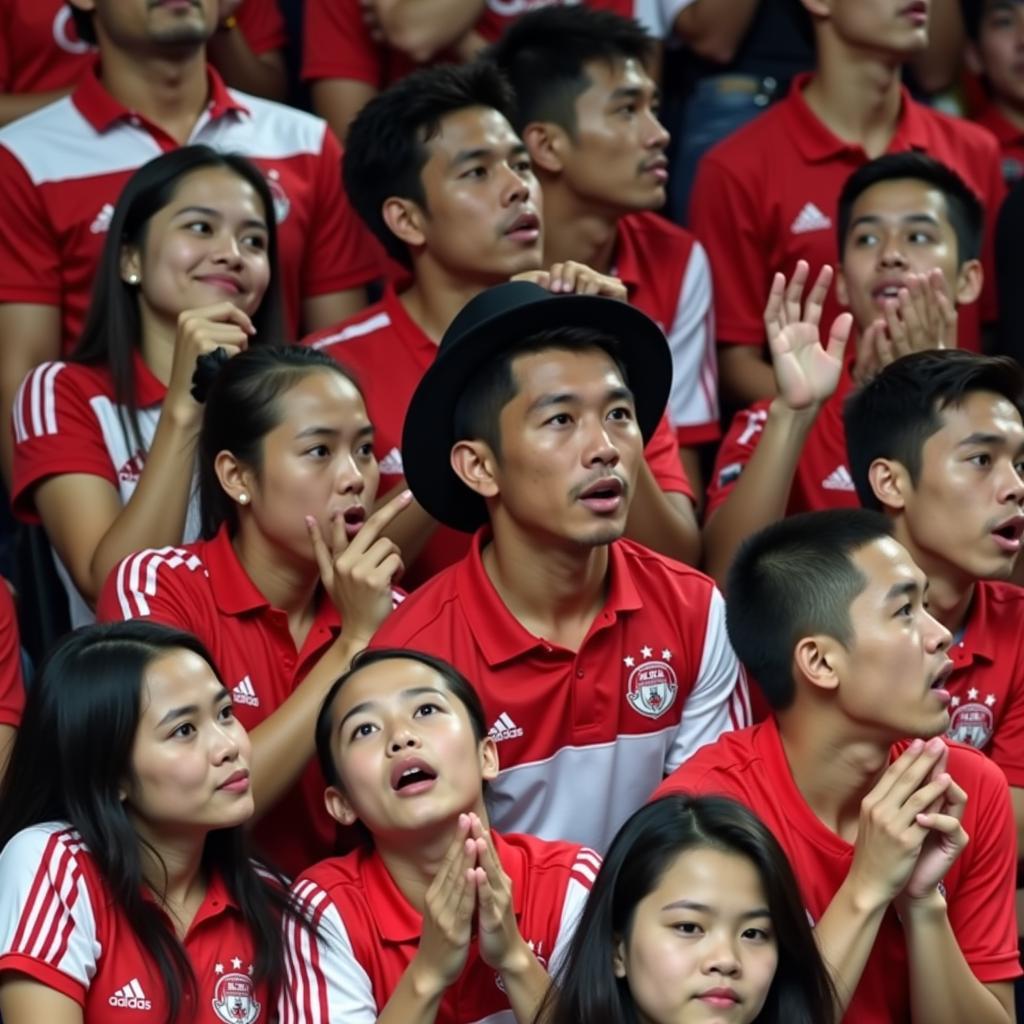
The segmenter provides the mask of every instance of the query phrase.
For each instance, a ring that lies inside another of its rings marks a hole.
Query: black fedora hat
[[[406,413],[402,441],[403,464],[406,480],[418,502],[439,522],[470,533],[488,520],[485,501],[462,483],[450,466],[450,453],[455,441],[454,410],[471,377],[496,356],[539,332],[562,327],[590,328],[621,342],[616,354],[626,371],[644,443],[651,437],[663,413],[672,381],[671,355],[663,331],[648,316],[624,302],[606,297],[554,294],[531,282],[509,282],[486,290],[471,300],[459,313],[442,338],[436,359],[419,383]]]

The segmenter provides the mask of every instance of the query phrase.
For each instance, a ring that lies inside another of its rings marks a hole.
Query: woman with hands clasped
[[[286,927],[286,981],[280,1006],[280,1024],[327,1020],[358,1024],[459,1024],[485,1020],[497,1024],[531,1024],[549,985],[549,973],[562,957],[601,860],[596,853],[578,845],[490,831],[484,804],[484,786],[498,773],[497,741],[488,733],[482,705],[468,681],[447,662],[409,649],[374,649],[360,655],[330,690],[316,723],[317,757],[329,782],[324,799],[331,814],[342,825],[360,824],[366,837],[363,849],[317,864],[296,881],[292,890],[310,928]]]
[[[122,556],[143,546],[177,543],[196,532],[187,525],[201,407],[189,393],[197,356],[219,347],[232,356],[256,342],[282,341],[281,303],[276,289],[276,242],[273,199],[260,171],[241,157],[219,154],[204,146],[188,146],[159,157],[140,168],[127,183],[112,214],[85,328],[70,362],[46,362],[30,372],[18,391],[13,412],[15,443],[12,494],[16,513],[30,521],[41,521],[54,548],[71,604],[73,624],[87,622],[108,572]]]
[[[238,717],[251,733],[257,843],[272,862],[293,875],[336,849],[336,827],[323,808],[323,780],[314,762],[313,724],[324,695],[401,597],[391,588],[403,565],[395,544],[381,536],[384,526],[408,504],[408,493],[399,494],[370,517],[380,476],[373,452],[373,432],[360,391],[338,363],[310,348],[259,346],[231,358],[218,354],[200,357],[194,393],[205,402],[198,457],[203,540],[178,547],[145,549],[124,558],[111,574],[96,609],[101,620],[146,618],[191,631],[207,645],[232,693]]]

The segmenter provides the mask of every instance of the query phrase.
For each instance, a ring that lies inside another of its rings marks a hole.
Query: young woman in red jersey
[[[207,651],[194,637],[153,623],[134,622],[82,628],[57,647],[33,684],[0,798],[0,1012],[6,1024],[95,1024],[134,1019],[170,1024],[220,1024],[269,1021],[281,974],[280,913],[286,912],[284,887],[249,861],[244,825],[255,809],[249,775],[250,743]]]

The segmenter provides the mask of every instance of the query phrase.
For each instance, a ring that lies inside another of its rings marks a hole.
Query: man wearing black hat
[[[450,326],[409,407],[402,439],[406,477],[417,501],[440,523],[475,534],[469,553],[410,596],[379,630],[372,644],[420,649],[446,658],[477,685],[499,747],[501,773],[488,789],[491,819],[496,829],[578,841],[601,850],[654,784],[704,744],[749,721],[746,685],[725,633],[722,597],[707,577],[623,537],[646,442],[662,415],[671,382],[671,360],[665,337],[651,319],[623,302],[595,296],[557,296],[531,283],[514,282],[489,289],[470,301]]]

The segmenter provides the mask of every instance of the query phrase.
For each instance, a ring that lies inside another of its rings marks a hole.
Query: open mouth
[[[898,299],[900,290],[906,287],[905,283],[899,282],[887,281],[877,286],[872,292],[872,297],[877,303],[888,299]]]
[[[579,500],[592,511],[603,513],[616,511],[621,505],[625,490],[623,482],[618,477],[608,477],[594,482],[579,493]]]
[[[668,175],[668,162],[665,157],[661,157],[650,162],[643,166],[643,173],[652,175],[660,182],[667,181]]]
[[[901,15],[917,23],[922,23],[927,21],[928,13],[928,4],[923,0],[917,0],[902,9]]]
[[[392,788],[397,792],[408,791],[416,792],[428,788],[437,778],[436,773],[427,765],[423,762],[418,760],[407,760],[398,765],[393,769],[391,779]]]
[[[342,516],[345,526],[346,533],[350,538],[356,534],[365,523],[367,516],[365,508],[361,506],[350,506],[343,511]]]
[[[1001,549],[1009,553],[1016,553],[1020,551],[1021,545],[1021,539],[1024,534],[1024,516],[1017,515],[1006,520],[991,531],[991,535]]]
[[[947,705],[950,703],[951,696],[945,686],[954,668],[953,662],[947,659],[942,667],[932,680],[929,686],[929,691],[937,696],[942,704]]]
[[[539,239],[540,233],[540,219],[535,213],[523,213],[515,219],[509,227],[504,232],[505,236],[524,243],[531,243]]]

